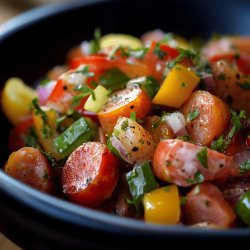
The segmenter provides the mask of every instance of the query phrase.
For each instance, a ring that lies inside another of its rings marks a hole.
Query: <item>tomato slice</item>
[[[63,169],[62,178],[63,191],[68,195],[69,199],[76,203],[91,207],[95,207],[101,204],[110,197],[117,183],[119,174],[118,167],[118,160],[113,154],[109,152],[107,148],[104,144],[97,142],[88,142],[77,148],[69,157]]]
[[[135,112],[138,119],[140,119],[146,116],[146,114],[150,111],[151,107],[151,102],[147,94],[139,88],[129,88],[116,92],[110,96],[107,102],[99,112],[98,115],[99,120],[105,133],[109,133],[112,132],[115,125],[119,117],[123,116],[124,117],[130,117],[131,112]]]

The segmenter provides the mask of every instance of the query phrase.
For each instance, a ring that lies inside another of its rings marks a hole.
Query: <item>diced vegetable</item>
[[[82,117],[75,122],[61,134],[57,137],[55,138],[53,142],[55,147],[59,153],[62,158],[64,158],[68,156],[78,147],[83,143],[95,139],[97,136],[97,128],[94,122],[87,118]]]
[[[244,194],[243,194],[239,201],[237,203],[235,207],[235,210],[237,214],[246,225],[250,226],[250,191],[248,191]]]
[[[105,88],[110,89],[113,91],[120,90],[125,88],[127,83],[130,78],[125,74],[118,69],[117,68],[113,68],[113,69],[108,70],[103,74],[99,77],[99,83],[105,87]]]
[[[123,116],[124,117],[130,117],[130,112],[135,112],[138,119],[144,118],[149,111],[151,107],[151,103],[149,98],[144,91],[143,91],[138,87],[128,88],[123,90],[115,92],[114,94],[110,95],[107,102],[98,113],[98,117],[105,133],[111,133],[119,117]]]
[[[194,224],[198,223],[205,222],[217,225],[220,227],[226,228],[232,226],[235,221],[236,217],[234,211],[230,206],[225,200],[220,190],[214,185],[212,183],[206,182],[193,187],[191,191],[187,194],[185,203],[183,207],[183,214],[184,222],[188,224]]]
[[[211,180],[226,179],[239,173],[239,169],[235,165],[232,157],[220,153],[216,151],[177,139],[168,139],[160,141],[155,150],[152,163],[154,175],[163,181],[173,183],[180,186],[189,186],[193,184],[200,183]]]
[[[153,154],[154,148],[154,144],[152,136],[140,125],[137,122],[125,117],[120,117],[115,125],[114,130],[110,138],[110,142],[122,159],[131,164],[144,162],[146,160],[151,160]]]
[[[155,104],[158,104],[172,107],[179,108],[190,96],[195,87],[197,86],[200,80],[200,78],[193,72],[187,68],[179,64],[177,64],[171,69],[159,90],[155,96],[152,102]]]
[[[138,165],[133,168],[133,170],[128,173],[127,173],[126,177],[129,187],[130,193],[132,198],[132,202],[135,206],[138,213],[142,213],[143,209],[142,201],[144,194],[151,191],[155,189],[159,186],[158,185],[152,172],[151,167],[149,162],[145,162],[144,164]]]
[[[90,95],[84,105],[84,109],[95,113],[99,111],[107,101],[108,99],[108,94],[111,92],[106,89],[106,88],[101,85],[98,85],[94,90],[94,96],[92,95]]]
[[[119,174],[118,161],[116,157],[111,153],[108,150],[105,145],[98,142],[87,142],[82,145],[72,152],[63,168],[62,179],[62,184],[64,193],[69,197],[69,199],[79,204],[91,207],[95,207],[101,204],[110,197],[117,183]]]
[[[188,133],[186,127],[186,123],[184,115],[180,112],[174,112],[170,114],[163,115],[161,119],[166,122],[169,127],[170,127],[173,132],[175,136],[184,136],[188,135]]]
[[[42,146],[45,152],[50,153],[51,156],[57,160],[59,160],[63,157],[59,154],[53,143],[53,139],[58,135],[56,128],[56,120],[58,119],[58,115],[55,110],[51,109],[47,107],[43,107],[35,106],[32,115],[35,131],[38,138],[39,142]],[[36,102],[33,101],[33,106]]]
[[[5,84],[5,85],[2,92],[1,100],[2,104],[2,108],[5,114],[11,123],[15,125],[21,122],[30,112],[31,101],[36,97],[36,92],[30,87],[25,84],[21,79],[17,78],[10,78]]]
[[[198,90],[193,93],[188,100],[183,106],[182,110],[187,122],[187,128],[192,140],[199,144],[209,146],[214,139],[218,137],[223,133],[227,126],[230,119],[230,112],[228,106],[222,100],[206,91]]]
[[[167,121],[162,120],[162,118],[158,116],[150,116],[146,118],[146,121],[143,126],[152,136],[155,143],[156,144],[160,142],[160,140],[165,139],[170,139],[174,137],[173,131],[170,128],[166,122]]]
[[[115,46],[119,46],[128,47],[133,49],[140,48],[142,45],[141,41],[137,38],[130,35],[124,34],[109,34],[102,37],[101,36],[100,43],[101,49],[102,49]]]
[[[4,168],[5,172],[17,179],[41,191],[49,193],[53,192],[53,186],[54,184],[53,179],[53,175],[51,167],[46,157],[37,149],[30,147],[25,147],[12,153],[9,158]]]
[[[159,83],[152,77],[140,77],[131,80],[127,83],[127,87],[134,86],[134,85],[138,85],[142,90],[144,90],[151,99],[153,98],[159,89]]]
[[[176,224],[179,222],[180,218],[180,201],[178,189],[176,185],[169,185],[171,186],[167,186],[160,188],[156,189],[150,192],[145,194],[143,199],[144,211],[144,215],[145,221],[149,223],[170,224]]]

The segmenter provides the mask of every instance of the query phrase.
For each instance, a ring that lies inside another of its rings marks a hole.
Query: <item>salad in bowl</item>
[[[180,36],[158,30],[149,31],[140,38],[125,34],[108,34],[102,36],[100,30],[96,29],[92,41],[84,41],[78,46],[70,50],[65,64],[53,68],[31,88],[19,78],[9,78],[2,91],[1,103],[4,113],[13,126],[9,136],[8,146],[10,154],[3,168],[5,172],[17,179],[39,190],[83,206],[151,223],[167,225],[182,224],[210,228],[246,227],[250,225],[250,117],[249,93],[250,89],[250,38],[237,36],[216,37],[202,43],[194,39],[189,41]]]

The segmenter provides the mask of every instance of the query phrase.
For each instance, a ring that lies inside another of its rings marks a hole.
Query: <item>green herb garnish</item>
[[[199,115],[200,113],[198,109],[197,108],[192,111],[190,111],[190,112],[187,116],[187,120],[191,122],[195,120]]]
[[[240,173],[243,174],[244,174],[250,171],[250,159],[247,160],[239,165],[240,167]]]
[[[97,53],[100,49],[100,45],[101,31],[99,28],[96,28],[94,32],[94,39],[91,40],[89,46],[90,44],[90,53],[93,54]]]
[[[192,178],[188,178],[186,179],[187,183],[191,184],[202,183],[204,181],[204,177],[200,171],[196,171],[194,175],[194,176],[193,180]]]
[[[196,157],[200,163],[201,163],[203,167],[207,169],[208,167],[207,151],[207,149],[205,146],[203,149],[196,154]]]

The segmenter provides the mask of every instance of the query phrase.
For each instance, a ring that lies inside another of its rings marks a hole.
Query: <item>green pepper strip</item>
[[[155,189],[159,186],[158,185],[152,172],[151,167],[149,162],[146,162],[141,165],[135,166],[134,169],[126,174],[126,178],[129,186],[130,192],[131,195],[133,200],[132,202],[134,205],[138,214],[141,214],[143,210],[142,200],[145,193],[149,192]]]
[[[97,127],[94,122],[87,118],[82,117],[76,121],[62,133],[56,138],[55,138],[53,142],[55,146],[55,147],[62,156],[64,158],[70,155],[74,150],[85,142],[87,142],[97,137]]]
[[[250,190],[241,196],[240,200],[236,203],[235,210],[237,214],[243,222],[249,226],[250,226]]]

